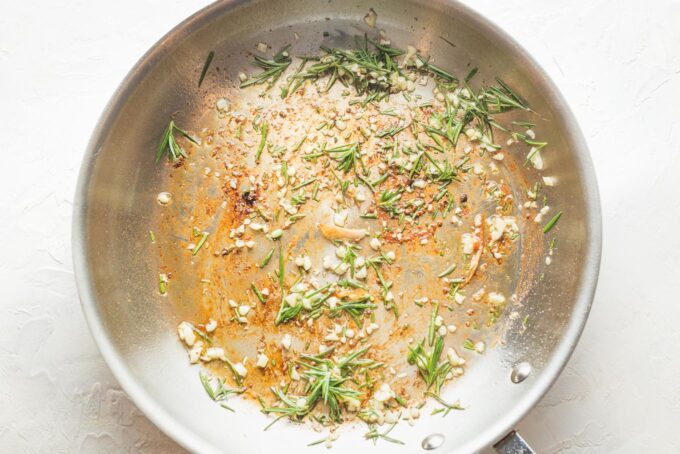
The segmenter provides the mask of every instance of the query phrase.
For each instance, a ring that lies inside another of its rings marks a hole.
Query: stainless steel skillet
[[[321,42],[342,46],[348,37],[362,32],[362,19],[370,6],[378,12],[378,23],[401,48],[411,43],[457,74],[466,74],[469,64],[480,68],[480,73],[498,75],[511,84],[542,117],[537,126],[551,147],[544,157],[547,169],[561,182],[549,197],[565,214],[560,221],[560,257],[550,266],[541,266],[536,275],[542,275],[523,298],[520,317],[528,315],[532,321],[525,332],[508,331],[504,344],[490,351],[456,385],[456,391],[469,409],[446,418],[424,417],[417,426],[394,429],[406,445],[366,445],[360,434],[344,436],[335,444],[336,453],[360,450],[415,452],[426,448],[442,452],[474,452],[502,439],[548,389],[563,368],[583,329],[595,288],[600,258],[601,226],[597,188],[586,146],[578,127],[563,99],[538,65],[502,31],[461,4],[443,1],[380,1],[370,2],[294,0],[288,1],[222,2],[209,6],[185,21],[162,39],[136,65],[111,100],[94,132],[81,171],[74,214],[74,257],[79,290],[87,320],[101,352],[124,389],[148,417],[186,448],[198,452],[269,452],[299,448],[319,437],[308,428],[285,425],[275,431],[262,432],[263,418],[254,406],[245,401],[232,416],[205,399],[194,371],[187,367],[183,350],[175,338],[176,315],[156,301],[157,258],[148,245],[147,230],[154,221],[155,198],[166,176],[150,157],[169,114],[174,113],[192,128],[226,82],[249,65],[246,50],[262,40],[273,45],[291,42],[294,31],[302,38],[295,44],[301,52],[313,52]],[[196,83],[208,50],[215,50],[214,71],[199,89]]]

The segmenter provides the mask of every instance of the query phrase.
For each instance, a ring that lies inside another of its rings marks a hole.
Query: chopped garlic
[[[557,178],[553,176],[544,176],[543,179],[544,184],[547,186],[553,187],[554,186],[557,184]]]
[[[506,223],[503,217],[499,216],[493,216],[487,220],[487,223],[490,224],[491,228],[490,234],[492,242],[498,241],[502,237],[504,232],[506,228]]]
[[[193,364],[199,363],[198,362],[203,350],[203,342],[201,341],[196,341],[189,351],[189,355],[190,363]]]
[[[471,254],[474,252],[474,248],[475,240],[473,235],[469,233],[464,233],[461,237],[461,242],[463,254]]]
[[[495,292],[489,292],[487,296],[487,300],[492,304],[504,304],[506,300],[506,298],[501,293]]]
[[[539,150],[536,150],[536,148],[532,147],[529,153],[529,156],[532,156],[530,160],[535,169],[539,170],[543,170],[544,168],[544,162],[542,158],[542,156]]]
[[[381,241],[377,238],[373,237],[375,238],[371,238],[370,243],[369,243],[371,248],[376,251],[379,250],[382,245]]]
[[[311,299],[303,297],[301,301],[303,308],[309,311],[311,311],[313,308]]]
[[[216,109],[220,112],[225,112],[229,110],[230,106],[230,104],[228,100],[224,98],[221,98],[217,100],[216,105]]]
[[[323,259],[322,265],[324,269],[328,270],[332,269],[335,265],[334,264],[333,258],[330,256],[324,256]]]
[[[417,188],[422,189],[423,189],[427,186],[427,182],[425,180],[421,179],[417,179],[413,181],[412,185]]]
[[[342,210],[344,211],[335,212],[333,216],[333,221],[335,225],[340,227],[344,227],[345,224],[349,214],[349,210]]]
[[[266,368],[267,365],[269,361],[269,358],[263,353],[259,353],[256,360],[256,365],[257,367],[262,369]]]
[[[336,275],[341,276],[345,274],[349,268],[349,264],[347,263],[341,263],[333,269],[333,271]]]
[[[309,289],[309,285],[307,283],[303,282],[299,282],[291,288],[291,292],[296,293],[301,293],[305,292]]]
[[[379,326],[378,324],[373,322],[367,326],[366,331],[367,334],[370,335],[379,328]]]
[[[460,357],[454,348],[448,348],[447,353],[447,358],[450,365],[456,367],[464,365],[466,362],[464,358]]]
[[[192,346],[196,341],[196,335],[194,331],[193,326],[189,323],[183,320],[178,326],[177,330],[179,338],[184,341],[187,346]]]
[[[172,200],[172,195],[168,192],[162,192],[157,195],[157,201],[159,204],[164,206],[170,204]]]
[[[373,399],[379,402],[386,402],[395,397],[395,394],[388,383],[384,382],[377,391],[373,394]]]
[[[398,422],[400,416],[398,412],[394,411],[387,411],[385,414],[385,423],[390,424],[394,424]]]
[[[245,367],[243,363],[240,362],[233,365],[233,368],[237,375],[243,378],[245,378],[246,377],[248,372],[246,367]]]
[[[224,356],[224,349],[220,347],[211,347],[207,348],[204,354],[201,358],[202,361],[207,362],[218,359],[222,359]]]
[[[290,335],[289,334],[285,334],[282,339],[281,341],[281,345],[285,350],[289,350],[291,347],[292,343],[292,339]]]
[[[205,326],[205,329],[207,333],[211,333],[214,332],[217,327],[217,323],[214,319],[210,318],[208,322]]]
[[[486,292],[485,288],[483,287],[473,294],[472,298],[476,301],[480,301],[484,296]]]
[[[336,246],[335,252],[336,256],[341,259],[344,259],[347,253],[347,250],[345,246],[341,245],[340,244],[337,248]]]
[[[300,301],[301,297],[302,296],[298,293],[290,293],[284,297],[284,301],[290,306],[296,306],[299,301]]]

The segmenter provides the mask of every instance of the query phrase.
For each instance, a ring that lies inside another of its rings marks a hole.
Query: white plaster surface
[[[680,2],[668,0],[567,1],[471,0],[465,2],[502,26],[538,59],[565,95],[583,129],[593,156],[601,191],[604,221],[604,248],[599,287],[589,322],[574,356],[554,387],[518,427],[539,452],[680,452],[680,56]],[[90,133],[112,92],[139,57],[171,27],[208,2],[204,1],[170,0],[65,1],[3,1],[0,22],[0,272],[0,453],[39,453],[183,452],[178,446],[150,423],[122,392],[97,351],[86,326],[76,294],[70,254],[71,211],[77,172]]]

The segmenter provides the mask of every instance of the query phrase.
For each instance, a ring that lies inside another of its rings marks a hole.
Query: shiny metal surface
[[[436,433],[428,436],[422,441],[421,445],[422,449],[427,450],[433,450],[437,449],[442,446],[445,441],[445,436],[442,434]]]
[[[363,17],[370,5],[378,12],[378,23],[400,48],[412,43],[455,74],[466,74],[470,65],[480,67],[480,74],[498,75],[512,85],[542,117],[536,128],[551,145],[544,157],[549,174],[557,177],[560,184],[549,193],[551,204],[565,211],[559,225],[559,250],[553,264],[540,270],[542,275],[523,300],[522,315],[531,315],[526,332],[508,332],[505,345],[491,350],[450,391],[467,409],[444,418],[424,416],[415,427],[398,426],[391,435],[406,442],[404,446],[381,444],[367,447],[362,430],[348,431],[334,445],[335,453],[360,449],[375,452],[413,452],[421,449],[421,442],[432,433],[447,434],[438,452],[473,452],[500,440],[541,397],[560,373],[577,341],[588,314],[597,279],[601,239],[600,210],[596,184],[586,146],[577,125],[563,99],[535,62],[498,28],[460,4],[444,1],[379,1],[371,2],[293,0],[285,2],[265,1],[216,3],[192,16],[159,41],[131,71],[107,107],[93,135],[81,171],[74,213],[73,237],[75,267],[83,308],[97,345],[123,388],[152,421],[186,448],[198,452],[274,452],[282,446],[301,447],[320,436],[307,427],[282,425],[263,433],[264,419],[252,403],[236,402],[237,414],[227,413],[207,399],[173,331],[180,316],[191,314],[191,301],[185,303],[185,314],[178,314],[157,300],[157,255],[150,252],[148,233],[166,173],[153,159],[156,144],[171,112],[188,128],[198,127],[199,114],[249,65],[246,50],[263,40],[274,47],[291,41],[299,53],[314,52],[319,44],[346,45],[350,36],[364,31]],[[521,360],[532,365],[531,375],[517,385],[508,380],[508,371]],[[200,89],[195,85],[209,50],[216,52],[213,68]],[[302,39],[294,42],[293,31]],[[537,172],[527,170],[535,180]]]
[[[532,449],[520,435],[515,431],[513,431],[493,446],[499,454],[532,454],[536,453]]]
[[[532,371],[531,365],[524,361],[518,363],[513,366],[511,371],[510,378],[513,383],[518,384],[522,382],[528,378]]]

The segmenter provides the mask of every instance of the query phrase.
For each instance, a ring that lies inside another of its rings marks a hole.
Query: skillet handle
[[[500,454],[535,454],[534,450],[530,447],[520,434],[513,430],[492,447]]]

